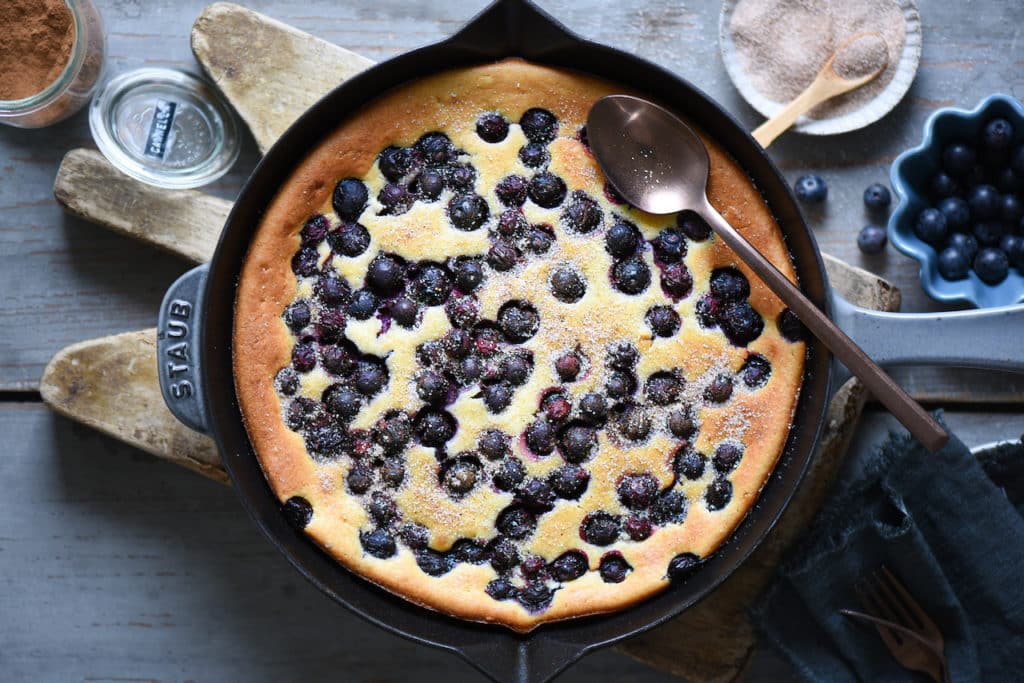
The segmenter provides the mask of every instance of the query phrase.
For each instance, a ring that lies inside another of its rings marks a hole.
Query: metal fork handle
[[[877,617],[858,611],[843,608],[838,611],[846,616],[872,623],[873,625],[888,628],[895,631],[916,641],[935,655],[939,661],[944,683],[951,683],[947,662],[943,650],[939,648],[935,642],[913,630],[889,620]]]

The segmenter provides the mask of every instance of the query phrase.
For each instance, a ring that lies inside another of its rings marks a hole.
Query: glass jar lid
[[[179,189],[199,187],[224,175],[238,158],[240,143],[238,127],[227,103],[215,88],[195,75],[171,69],[147,68],[123,74],[111,80],[95,97],[90,108],[90,125],[93,137],[100,150],[111,163],[129,176],[155,186]]]

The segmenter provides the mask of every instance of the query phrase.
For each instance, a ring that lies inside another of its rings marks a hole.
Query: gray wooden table
[[[66,149],[91,145],[86,118],[83,113],[47,131],[22,131],[0,126],[0,432],[7,442],[0,464],[0,672],[0,681],[144,681],[407,680],[476,680],[474,673],[454,657],[413,645],[360,622],[326,600],[294,573],[249,523],[229,490],[155,460],[47,412],[36,393],[43,365],[57,349],[80,339],[154,325],[158,298],[185,264],[62,214],[51,196],[52,179]],[[824,212],[809,216],[824,251],[883,275],[903,289],[905,311],[938,308],[920,291],[914,262],[891,250],[881,257],[864,258],[855,250],[855,234],[866,220],[859,198],[867,183],[887,180],[888,166],[899,151],[918,142],[923,122],[935,108],[948,105],[970,106],[994,91],[1024,97],[1024,47],[1016,33],[1024,21],[1024,4],[987,0],[966,4],[921,0],[925,42],[921,70],[907,98],[887,119],[863,131],[828,139],[784,136],[771,152],[790,180],[811,169],[829,181],[830,197]],[[682,74],[715,97],[751,129],[760,119],[732,89],[717,54],[717,0],[540,0],[543,6],[583,35],[640,54]],[[402,0],[250,0],[251,7],[378,60],[447,35],[486,4],[483,0],[419,3]],[[153,64],[196,70],[187,42],[191,23],[207,0],[96,0],[107,23],[110,74]],[[1022,434],[1024,424],[1018,402],[1024,395],[1024,381],[1013,377],[917,369],[899,375],[919,395],[953,407],[950,422],[969,445]],[[583,660],[564,679],[659,681],[668,677],[615,653],[603,652]],[[249,139],[233,172],[208,190],[232,198],[258,158]],[[862,424],[852,457],[867,451],[892,424],[881,413],[869,412]],[[752,677],[768,681],[786,670],[765,653]]]

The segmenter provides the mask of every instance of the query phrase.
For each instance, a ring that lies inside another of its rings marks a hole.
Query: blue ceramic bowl
[[[888,238],[898,250],[919,261],[921,286],[934,299],[945,302],[968,302],[978,307],[992,307],[1012,304],[1024,301],[1024,274],[1011,267],[1008,277],[996,285],[985,284],[972,270],[965,279],[951,281],[942,278],[937,269],[938,255],[936,250],[915,235],[914,226],[921,211],[933,204],[929,197],[928,184],[933,174],[941,168],[941,152],[947,144],[958,140],[971,141],[980,140],[982,129],[990,119],[1000,117],[1005,118],[1013,124],[1015,131],[1014,147],[1024,142],[1024,106],[1013,97],[997,94],[984,99],[974,110],[947,108],[937,110],[926,122],[922,144],[901,154],[891,167],[890,180],[898,200],[897,205],[888,222]]]

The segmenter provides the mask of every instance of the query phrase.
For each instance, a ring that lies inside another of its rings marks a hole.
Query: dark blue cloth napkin
[[[946,640],[946,653],[953,681],[1024,681],[1024,445],[1015,443],[984,459],[975,458],[956,437],[938,454],[930,454],[907,434],[894,435],[872,455],[862,475],[856,481],[842,482],[792,557],[783,564],[775,581],[752,611],[753,622],[765,639],[781,652],[804,678],[811,681],[905,681],[919,678],[899,666],[884,647],[875,629],[837,613],[841,607],[862,610],[852,586],[884,563],[900,579],[939,626]]]

